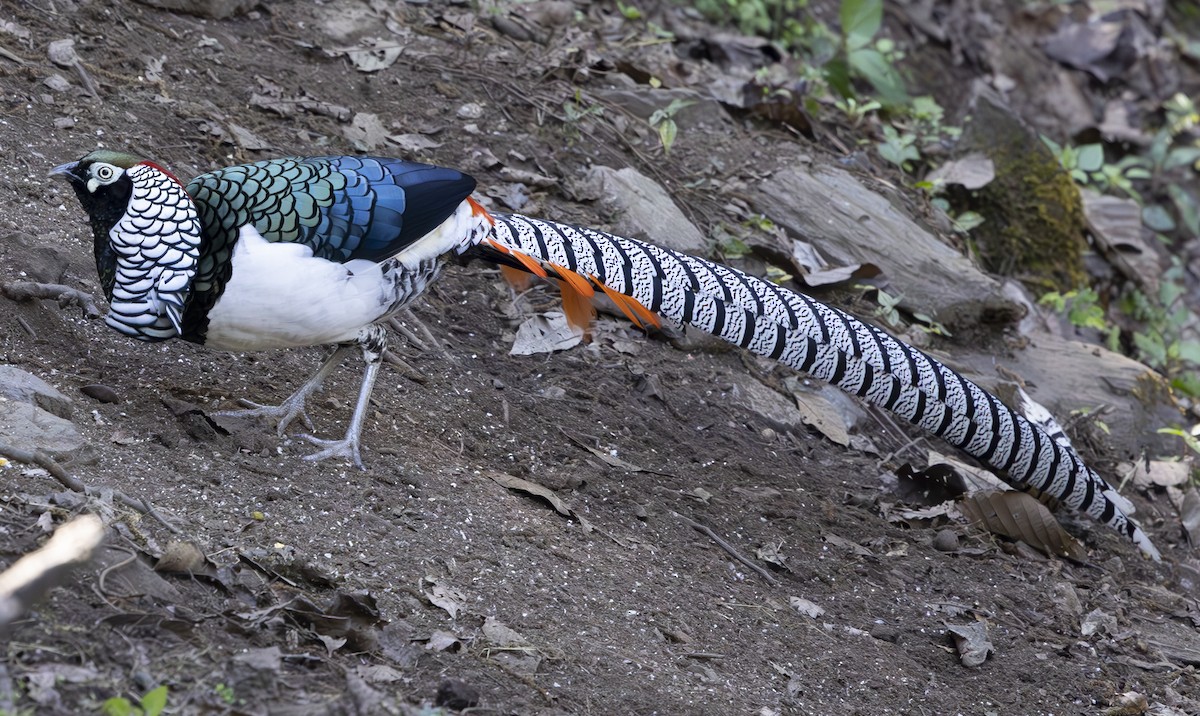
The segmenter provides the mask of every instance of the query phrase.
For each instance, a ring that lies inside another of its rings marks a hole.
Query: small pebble
[[[478,690],[462,681],[454,679],[447,679],[440,684],[435,699],[435,705],[453,710],[459,711],[476,706],[479,701],[479,694]]]
[[[880,624],[874,626],[869,633],[871,637],[883,641],[894,643],[898,643],[900,635],[899,632],[894,626]]]
[[[101,384],[90,384],[79,389],[83,394],[102,403],[118,404],[122,400],[115,390],[108,386]]]
[[[957,535],[952,529],[941,529],[935,536],[933,540],[932,545],[936,550],[946,552],[956,552],[959,548],[959,540]]]

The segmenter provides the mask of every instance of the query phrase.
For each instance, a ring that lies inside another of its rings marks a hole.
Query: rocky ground
[[[492,207],[633,233],[711,254],[721,227],[739,227],[756,250],[737,261],[756,273],[802,238],[860,277],[881,272],[907,308],[946,322],[953,336],[906,335],[990,386],[1017,379],[1058,414],[1108,404],[1111,436],[1082,425],[1084,454],[1109,476],[1121,461],[1169,449],[1153,429],[1180,420],[1144,366],[1048,331],[1011,287],[972,266],[928,204],[857,142],[855,130],[739,107],[735,92],[778,56],[672,5],[642,4],[643,20],[628,20],[610,3],[453,4],[409,2],[173,3],[209,17],[125,2],[47,1],[0,5],[0,284],[0,440],[46,448],[91,494],[68,490],[42,466],[9,461],[0,470],[0,567],[33,550],[76,513],[95,512],[110,523],[109,539],[94,561],[13,627],[0,646],[0,714],[83,713],[166,686],[166,713],[857,714],[1200,714],[1200,572],[1167,489],[1148,480],[1124,488],[1165,558],[1156,565],[1093,521],[1057,513],[1087,550],[1082,561],[1052,560],[947,516],[923,516],[919,499],[897,493],[896,468],[928,458],[918,434],[781,368],[694,336],[651,337],[603,315],[586,345],[513,356],[530,320],[553,320],[556,292],[543,286],[516,296],[490,266],[455,267],[405,319],[364,434],[366,468],[300,461],[312,446],[264,425],[213,416],[239,399],[282,399],[318,365],[324,349],[229,356],[181,343],[138,345],[109,330],[82,306],[20,297],[11,287],[22,280],[64,285],[100,302],[87,225],[67,187],[46,177],[49,168],[102,146],[141,153],[184,177],[231,163],[287,154],[377,152],[468,169]],[[1079,74],[1030,51],[1056,15],[988,16],[1028,34],[977,43],[983,11],[938,20],[913,5],[888,13],[888,28],[922,48],[910,58],[948,107],[970,96],[975,77],[1009,89],[1008,103],[1044,131],[1079,132],[1080,109],[1045,87],[1086,87]],[[341,433],[358,389],[358,364],[346,364],[311,409],[318,435]],[[676,99],[686,100],[669,156],[646,119]],[[815,292],[869,318],[874,308],[848,281]],[[782,233],[745,228],[763,213]],[[987,642],[974,653],[955,633]]]

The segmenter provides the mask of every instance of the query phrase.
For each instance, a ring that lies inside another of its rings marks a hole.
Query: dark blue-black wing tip
[[[339,171],[356,174],[366,179],[374,190],[374,217],[379,219],[349,257],[378,261],[394,255],[428,234],[448,219],[474,190],[477,184],[474,178],[458,170],[422,163],[382,157],[356,157],[345,156],[316,158],[330,162]]]

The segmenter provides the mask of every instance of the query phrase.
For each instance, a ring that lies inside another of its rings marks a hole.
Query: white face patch
[[[88,171],[89,178],[86,183],[86,187],[89,192],[93,193],[101,186],[110,185],[118,179],[124,174],[124,170],[111,164],[100,162],[96,162],[89,166]]]

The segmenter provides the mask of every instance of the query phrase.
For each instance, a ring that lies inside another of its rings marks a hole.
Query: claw
[[[351,460],[360,470],[366,470],[361,458],[359,442],[356,436],[347,435],[344,439],[336,440],[323,439],[309,434],[300,434],[299,436],[318,446],[325,447],[322,451],[302,457],[306,461],[315,462],[334,457]]]
[[[298,393],[277,406],[261,404],[244,399],[239,399],[238,403],[248,407],[246,409],[219,411],[213,414],[217,416],[240,418],[266,418],[276,422],[278,436],[283,437],[286,429],[296,418],[300,418],[302,422],[308,430],[314,430],[314,426],[306,411],[305,396]]]

